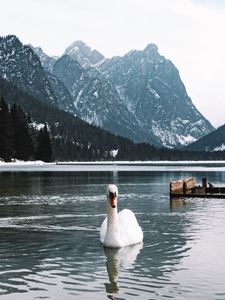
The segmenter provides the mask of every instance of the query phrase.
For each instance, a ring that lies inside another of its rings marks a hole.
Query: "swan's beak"
[[[110,193],[109,196],[110,200],[110,204],[112,208],[116,208],[117,200],[116,193]]]
[[[110,198],[111,206],[112,208],[116,208],[116,198]]]

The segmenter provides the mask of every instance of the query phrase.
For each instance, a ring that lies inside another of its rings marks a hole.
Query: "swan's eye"
[[[114,192],[109,192],[109,197],[111,198],[115,198],[116,196],[116,192],[112,193]]]

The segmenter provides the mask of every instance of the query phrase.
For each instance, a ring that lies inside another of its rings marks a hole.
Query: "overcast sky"
[[[132,49],[144,49],[148,43],[157,43],[160,53],[171,60],[179,70],[181,77],[194,104],[207,119],[216,127],[225,123],[225,0],[0,0],[0,35],[14,34],[18,36],[23,43],[39,46],[49,55],[61,55],[67,46],[76,40],[81,40],[107,57],[124,54]]]

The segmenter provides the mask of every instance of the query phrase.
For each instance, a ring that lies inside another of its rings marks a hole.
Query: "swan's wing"
[[[141,227],[140,227],[134,214],[131,210],[127,209],[123,209],[119,214],[119,220],[120,228],[122,232],[121,233],[126,240],[127,240],[130,244],[135,243],[133,244],[141,242],[143,239],[143,233]]]
[[[125,228],[136,228],[136,226],[139,226],[136,218],[134,214],[131,210],[127,209],[123,209],[123,210],[119,212],[119,224]]]
[[[104,241],[107,228],[107,216],[102,223],[100,230],[100,240],[102,244]]]

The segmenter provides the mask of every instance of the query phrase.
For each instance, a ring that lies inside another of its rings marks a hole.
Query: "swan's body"
[[[138,243],[143,240],[143,234],[142,230],[139,225],[133,212],[129,209],[125,209],[118,213],[117,210],[117,202],[118,190],[115,185],[109,185],[107,191],[107,216],[103,222],[101,226],[100,233],[100,240],[105,247],[119,248]]]

